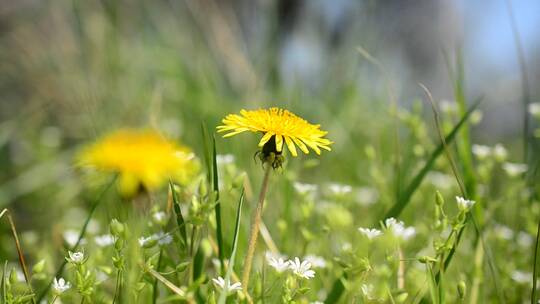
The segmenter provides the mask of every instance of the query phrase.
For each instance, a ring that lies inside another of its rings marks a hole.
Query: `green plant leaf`
[[[186,224],[183,216],[181,211],[180,204],[177,193],[176,192],[174,188],[174,184],[170,180],[169,185],[172,195],[173,202],[173,206],[176,216],[176,220],[180,233],[181,238],[184,245],[185,246],[187,247],[187,233]]]
[[[217,157],[215,136],[213,136],[213,148],[212,159],[213,167],[213,188],[215,200],[215,211],[216,227],[216,231],[218,250],[218,256],[220,261],[220,265],[221,275],[225,274],[224,273],[224,257],[222,228],[221,213],[221,205],[219,195],[219,179],[217,163]]]
[[[236,257],[238,241],[239,234],[240,230],[241,216],[241,212],[243,204],[244,198],[244,190],[242,187],[240,198],[238,204],[236,215],[235,229],[233,239],[232,246],[232,250],[227,271],[225,278],[225,282],[229,282],[232,275],[233,270]],[[218,304],[226,304],[227,292],[222,291],[218,300]]]
[[[337,303],[340,298],[345,290],[345,287],[342,281],[347,279],[347,277],[346,273],[343,273],[341,277],[335,280],[332,286],[332,288],[330,292],[324,302],[325,304]]]
[[[383,219],[391,217],[396,217],[400,214],[410,201],[411,197],[418,188],[426,175],[432,168],[437,158],[440,156],[444,149],[444,144],[440,143],[430,156],[423,168],[419,171],[399,197],[398,201],[392,207],[385,215]],[[468,110],[445,138],[446,144],[450,144],[454,139],[457,133],[480,103],[481,99],[478,99]]]

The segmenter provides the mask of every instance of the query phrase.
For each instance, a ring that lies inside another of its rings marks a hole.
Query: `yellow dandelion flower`
[[[159,188],[170,179],[180,183],[186,183],[192,175],[196,172],[197,164],[190,149],[165,139],[155,131],[147,130],[122,129],[113,132],[105,136],[96,142],[84,148],[77,157],[77,162],[79,166],[92,167],[101,171],[119,173],[119,184],[120,192],[126,196],[131,196],[137,192],[141,186],[150,191]]]
[[[288,149],[293,156],[297,156],[296,145],[302,151],[307,154],[309,153],[308,147],[320,155],[321,149],[331,150],[330,146],[332,142],[324,137],[328,132],[320,130],[320,125],[314,125],[290,112],[286,110],[273,107],[269,109],[262,109],[250,111],[244,110],[239,111],[241,115],[231,114],[227,115],[221,122],[225,125],[217,127],[218,132],[229,132],[223,136],[228,137],[247,131],[258,132],[264,133],[258,145],[262,148],[263,157],[268,153],[273,152],[279,155],[282,151],[284,142]]]

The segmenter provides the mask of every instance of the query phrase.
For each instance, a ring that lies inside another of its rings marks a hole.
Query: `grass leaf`
[[[211,154],[209,144],[209,138],[208,131],[206,126],[203,121],[201,124],[201,128],[203,141],[203,155],[206,167],[206,173],[207,180],[209,184],[212,179],[212,164],[210,160],[211,156],[210,157]]]
[[[172,181],[169,182],[170,189],[172,196],[173,202],[173,206],[176,216],[176,220],[180,233],[181,238],[182,238],[183,243],[187,248],[187,233],[186,224],[183,216],[181,211],[180,204],[178,197],[178,195],[174,189],[174,185]]]
[[[240,230],[241,214],[244,198],[244,189],[242,189],[237,209],[236,216],[235,228],[232,245],[232,250],[225,278],[225,282],[229,282],[232,275],[237,251],[238,239]],[[227,292],[222,291],[219,298],[218,304],[225,304],[226,300]]]
[[[347,279],[347,277],[346,273],[343,273],[341,277],[334,281],[332,288],[330,292],[324,302],[325,304],[337,303],[340,298],[345,290],[345,287],[342,281]]]
[[[7,303],[7,289],[6,282],[7,264],[7,260],[6,260],[3,267],[1,285],[2,299],[2,303]]]
[[[215,200],[215,211],[216,227],[216,231],[218,250],[218,255],[220,262],[221,275],[225,274],[224,273],[224,259],[223,242],[221,214],[221,204],[219,198],[219,177],[218,173],[217,160],[216,145],[215,136],[213,136],[213,151],[212,155],[213,169],[213,188]]]
[[[431,302],[435,304],[440,303],[439,301],[439,297],[438,293],[437,284],[435,277],[433,273],[431,265],[428,262],[426,265],[426,272],[427,272],[429,291],[430,289]]]
[[[396,217],[400,214],[410,201],[411,197],[418,188],[426,175],[432,168],[437,158],[440,156],[444,149],[444,144],[440,143],[435,150],[434,150],[424,166],[416,175],[400,196],[398,200],[390,210],[385,215],[383,219],[391,217]],[[481,100],[479,98],[468,110],[465,114],[445,138],[445,142],[448,144],[452,142],[460,129],[465,123],[470,116],[470,115],[478,106]]]

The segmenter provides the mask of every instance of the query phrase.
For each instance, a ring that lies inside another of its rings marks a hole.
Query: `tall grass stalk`
[[[269,179],[272,168],[271,163],[266,163],[265,171],[256,207],[252,214],[252,219],[250,233],[246,255],[244,262],[244,268],[242,278],[242,286],[247,294],[249,282],[251,268],[257,241],[264,203],[265,198],[268,187]]]
[[[14,222],[8,209],[4,209],[0,214],[0,219],[5,215],[7,217],[15,244],[16,246],[19,262],[24,274],[25,281],[31,292],[33,293],[33,289],[31,284],[31,280],[22,250],[18,236]],[[31,302],[34,304],[36,303],[35,299],[32,295]]]

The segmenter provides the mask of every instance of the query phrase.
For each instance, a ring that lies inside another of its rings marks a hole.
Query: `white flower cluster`
[[[386,231],[390,233],[396,237],[403,240],[408,240],[413,237],[416,233],[416,229],[413,227],[405,227],[404,223],[393,218],[387,218],[385,222]],[[359,227],[358,230],[360,233],[370,240],[372,240],[384,234],[380,229]]]
[[[388,231],[398,238],[405,240],[408,240],[412,238],[416,233],[416,229],[413,227],[405,227],[404,222],[396,220],[395,218],[389,218],[385,220],[385,224],[387,231]]]
[[[233,283],[233,284],[228,280],[226,280],[220,276],[217,278],[213,278],[212,280],[217,287],[218,287],[226,293],[231,293],[233,292],[242,290],[242,287],[240,282]]]
[[[68,255],[70,255],[65,259],[69,262],[73,264],[83,264],[85,260],[84,253],[82,252],[74,252],[68,251]]]
[[[318,191],[316,190],[318,189],[317,185],[304,183],[296,182],[294,182],[293,186],[296,192],[297,192],[301,195],[308,195],[313,194]]]
[[[334,195],[338,196],[342,196],[348,194],[352,192],[352,188],[350,185],[346,185],[335,183],[331,183],[328,188]]]
[[[310,268],[315,267],[322,268],[326,267],[326,261],[321,257],[310,255],[306,256],[302,262],[299,257],[295,257],[294,259],[286,260],[285,261],[286,257],[280,255],[276,255],[271,253],[267,253],[266,256],[269,265],[275,269],[279,273],[289,270],[294,274],[299,277],[306,279],[312,279],[315,275],[315,271]]]
[[[527,172],[528,168],[527,164],[513,163],[507,162],[502,165],[503,170],[505,171],[507,175],[511,177],[515,177],[519,176],[524,173]]]
[[[230,154],[219,154],[217,155],[216,156],[216,161],[219,166],[223,166],[227,165],[232,164],[235,162],[235,158],[234,155]]]
[[[493,156],[497,159],[502,161],[503,160],[507,158],[508,154],[507,150],[506,149],[503,145],[499,144],[497,144],[493,147],[491,147],[483,145],[473,144],[472,147],[472,151],[475,156],[479,159],[485,159],[491,156]]]
[[[533,116],[540,118],[540,102],[535,102],[533,103],[529,103],[528,108],[529,113]]]
[[[361,228],[358,228],[359,231],[370,240],[371,240],[381,235],[382,235],[382,231],[381,231],[377,229],[372,229],[360,227]]]
[[[459,210],[464,211],[465,211],[471,208],[475,203],[476,202],[472,200],[468,200],[462,197],[456,196],[456,199]]]
[[[160,245],[165,245],[169,244],[173,241],[173,237],[168,233],[165,233],[161,231],[160,232],[152,235],[148,237],[140,237],[138,240],[140,246],[143,247],[149,243],[155,241]]]
[[[94,237],[94,242],[100,247],[105,247],[114,244],[115,240],[113,236],[110,234],[106,234],[102,235]]]
[[[66,281],[62,278],[56,279],[58,278],[54,278],[53,285],[54,292],[58,295],[63,293],[69,289],[70,289],[71,285],[70,283]]]

